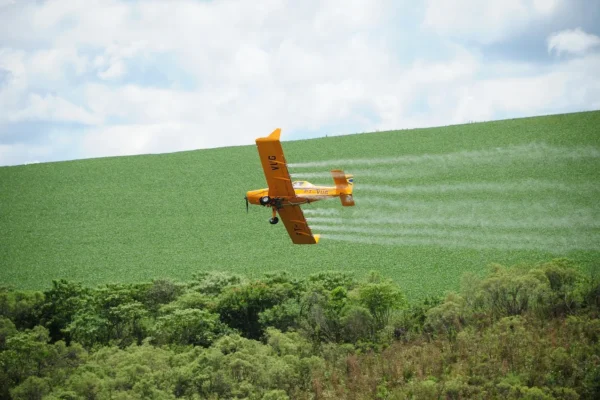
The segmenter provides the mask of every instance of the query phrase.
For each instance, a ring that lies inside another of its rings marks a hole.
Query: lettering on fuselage
[[[300,231],[301,233],[304,230],[303,227],[297,224],[294,224],[294,228],[293,226],[294,231],[296,234],[297,235],[301,235]]]
[[[278,164],[276,160],[276,156],[268,156],[269,164],[270,166],[272,171],[275,171],[279,169],[279,168]]]
[[[326,189],[304,189],[304,194],[318,194],[325,195],[329,193],[330,192]]]

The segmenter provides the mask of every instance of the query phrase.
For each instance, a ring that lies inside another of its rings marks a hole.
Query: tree
[[[108,344],[110,337],[110,330],[109,321],[105,318],[97,314],[94,309],[90,309],[78,313],[73,320],[64,331],[73,340],[90,349],[96,346],[104,345]]]
[[[466,319],[463,310],[463,299],[458,295],[452,293],[449,294],[444,302],[428,310],[426,314],[426,320],[424,325],[425,331],[433,333],[446,335],[450,341],[454,341],[458,333],[466,323]]]
[[[494,265],[491,275],[482,281],[478,289],[486,307],[490,310],[493,317],[498,318],[519,315],[531,309],[535,304],[544,290],[547,289],[547,281],[541,274],[529,274],[529,268],[519,267],[514,267],[509,269],[499,265]]]
[[[246,337],[254,339],[260,338],[263,332],[264,327],[260,323],[259,316],[262,312],[295,296],[294,287],[289,282],[279,283],[273,283],[269,284],[260,280],[245,284],[226,288],[217,299],[216,310],[221,315],[221,320],[233,329],[237,329]]]
[[[281,303],[274,306],[259,313],[259,322],[262,327],[273,327],[285,332],[291,328],[294,329],[299,327],[299,321],[302,310],[300,304],[297,299],[290,298]]]
[[[50,360],[51,350],[48,344],[49,338],[48,330],[41,326],[37,326],[31,330],[17,333],[6,339],[6,349],[0,353],[0,361],[4,374],[4,378],[0,380],[9,382],[8,387],[13,387],[24,381],[27,377],[36,375],[37,376],[41,375],[45,366]]]
[[[342,287],[348,290],[354,289],[358,284],[358,282],[350,273],[337,271],[325,271],[310,275],[308,279],[308,282],[311,287],[315,289],[321,289],[330,291],[338,287]]]
[[[185,289],[184,285],[175,283],[169,280],[163,279],[153,280],[152,284],[146,290],[143,302],[149,311],[156,313],[160,307],[160,306],[171,302],[178,298],[183,293]]]
[[[112,338],[119,340],[122,347],[133,343],[140,344],[146,336],[146,329],[144,321],[148,314],[147,310],[142,303],[135,302],[120,304],[108,310],[108,320],[112,328]]]
[[[242,278],[238,275],[225,272],[214,272],[201,272],[193,275],[193,281],[188,285],[191,290],[196,291],[209,296],[218,296],[225,288],[242,284],[243,282]]]
[[[36,376],[29,376],[25,381],[15,388],[10,391],[13,400],[42,400],[43,397],[50,392],[51,386],[48,378],[40,378]]]
[[[6,348],[6,340],[18,332],[16,328],[14,323],[9,319],[4,317],[0,317],[0,352]]]
[[[389,280],[383,282],[380,275],[376,272],[372,272],[369,277],[367,283],[361,285],[356,289],[358,292],[358,299],[361,305],[367,308],[373,317],[374,326],[375,330],[380,330],[388,324],[391,313],[395,310],[405,307],[407,304],[405,297],[397,286]]]
[[[551,315],[555,317],[562,316],[574,313],[580,306],[584,300],[583,293],[577,289],[582,286],[583,280],[583,276],[575,267],[573,263],[565,259],[557,259],[544,264],[530,272],[535,273],[543,274],[547,280],[549,290],[547,290],[540,302],[542,303],[544,309]]]
[[[40,317],[39,313],[40,308],[44,301],[44,296],[41,292],[35,291],[16,291],[10,288],[0,286],[0,317],[5,317],[9,319],[13,322],[17,329],[30,329],[37,325]]]
[[[154,336],[159,344],[167,344],[194,345],[208,347],[218,338],[230,332],[230,329],[219,320],[219,315],[204,310],[194,309],[186,309],[184,310],[176,310],[172,313],[158,318],[153,329]]]
[[[72,321],[75,315],[86,301],[87,297],[89,296],[90,290],[83,288],[81,284],[67,281],[62,279],[52,281],[52,288],[44,293],[45,300],[41,308],[41,314],[40,318],[43,325],[47,327],[52,341],[64,339],[69,343],[70,339],[69,334],[63,331]]]
[[[341,342],[343,337],[343,326],[342,324],[343,312],[348,303],[348,293],[346,288],[341,285],[330,290],[313,287],[304,297],[302,301],[301,322],[302,329],[305,333],[316,345],[320,345],[323,341]]]

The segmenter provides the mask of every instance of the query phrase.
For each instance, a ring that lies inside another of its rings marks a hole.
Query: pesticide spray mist
[[[447,165],[476,164],[495,163],[517,160],[530,160],[535,161],[553,159],[559,159],[576,160],[590,158],[600,158],[600,149],[589,146],[553,146],[542,143],[531,143],[531,144],[475,151],[465,151],[453,153],[441,154],[408,155],[396,157],[349,159],[341,159],[289,164],[290,169],[325,168],[344,166],[352,167],[357,166],[366,166],[389,165],[397,166],[420,165],[425,165],[429,166],[442,164]]]
[[[562,253],[574,250],[598,251],[600,240],[600,203],[594,200],[600,195],[600,185],[597,180],[570,179],[571,175],[565,173],[525,176],[524,171],[534,170],[537,165],[565,165],[578,171],[600,161],[600,149],[588,146],[564,147],[534,143],[526,145],[443,154],[432,154],[366,159],[344,159],[290,164],[293,177],[312,178],[330,178],[330,173],[322,168],[344,168],[355,176],[354,194],[356,206],[342,209],[333,205],[315,203],[304,210],[312,229],[324,239],[364,244],[374,244],[390,246],[436,246],[454,248],[513,250],[535,250],[553,253]],[[459,171],[458,177],[467,179],[486,165],[494,171],[504,171],[504,179],[487,181],[443,181],[450,171]],[[412,184],[402,184],[402,178],[412,178]],[[415,184],[413,178],[422,178],[423,184]],[[520,170],[510,170],[519,164]]]

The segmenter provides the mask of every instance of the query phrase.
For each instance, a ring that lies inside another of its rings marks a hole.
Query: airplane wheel
[[[264,196],[262,197],[261,197],[259,201],[260,201],[260,204],[264,206],[265,205],[269,204],[270,202],[270,197],[268,196]]]
[[[269,220],[270,224],[274,224],[273,225],[278,223],[279,221],[278,217],[273,217],[275,218],[270,218]]]

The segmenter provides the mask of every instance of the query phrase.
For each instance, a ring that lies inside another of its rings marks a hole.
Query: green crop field
[[[26,289],[48,288],[52,279],[65,278],[93,285],[109,282],[133,282],[165,277],[186,281],[197,271],[226,270],[253,277],[268,271],[285,271],[301,276],[329,269],[353,271],[359,277],[373,269],[398,282],[410,298],[457,288],[463,272],[483,273],[490,263],[512,264],[570,257],[588,270],[597,269],[600,249],[600,111],[433,128],[338,136],[299,141],[286,141],[286,127],[281,126],[283,146],[292,176],[319,184],[332,184],[328,171],[337,167],[355,175],[355,207],[342,208],[338,200],[328,200],[303,207],[314,231],[324,236],[317,246],[293,246],[282,224],[269,226],[270,210],[252,205],[246,215],[244,192],[266,186],[255,145],[165,154],[83,160],[0,168],[0,283]],[[258,138],[271,132],[254,132]]]

